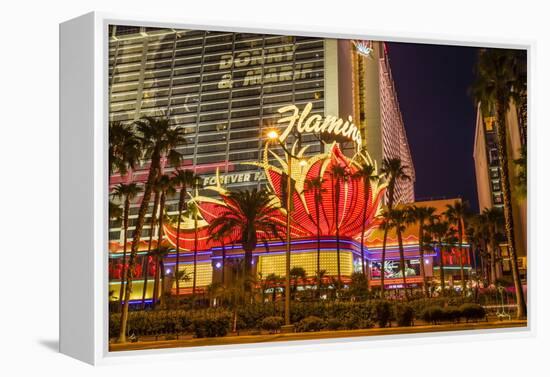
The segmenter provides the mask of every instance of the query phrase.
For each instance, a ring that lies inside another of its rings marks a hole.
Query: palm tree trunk
[[[339,215],[339,193],[340,189],[339,178],[337,178],[335,192],[335,220],[336,238],[337,260],[337,268],[338,284],[337,293],[340,293],[341,283],[341,271],[340,248],[340,238]]]
[[[420,271],[423,283],[423,289],[425,298],[426,297],[428,297],[429,293],[426,275],[425,272],[424,249],[423,240],[424,232],[424,228],[423,219],[419,219],[419,244],[420,266]]]
[[[369,290],[368,271],[368,267],[366,266],[365,259],[364,244],[366,221],[366,216],[367,206],[365,205],[363,209],[362,217],[361,236],[361,252],[362,272],[363,274],[366,282],[367,288],[367,293]],[[366,195],[368,195],[369,189],[367,189],[368,182],[368,178],[364,178],[364,188],[366,191]]]
[[[194,242],[193,265],[193,274],[192,297],[192,307],[193,309],[195,305],[196,291],[196,284],[197,278],[196,280],[197,270],[197,259],[198,237],[198,229],[197,208],[194,208],[194,215],[193,213],[194,219]]]
[[[225,271],[226,265],[225,267],[226,259],[226,254],[225,245],[223,239],[221,240],[222,254],[222,272],[221,281],[223,286],[225,286]]]
[[[384,230],[383,243],[382,247],[381,268],[380,266],[381,272],[381,298],[384,299],[385,295],[384,291],[385,287],[385,269],[386,251],[388,232],[388,227],[386,226]]]
[[[398,239],[400,258],[400,266],[402,273],[403,288],[405,293],[406,298],[407,300],[409,299],[409,295],[408,295],[406,278],[405,261],[404,251],[402,237],[400,226],[401,225],[398,225],[396,230]]]
[[[321,245],[321,241],[320,218],[320,193],[318,193],[319,188],[315,188],[316,207],[316,211],[317,245],[317,298],[320,298],[320,287],[321,283],[320,278],[320,263]]]
[[[440,272],[441,288],[441,292],[443,296],[445,293],[445,278],[444,269],[445,265],[444,258],[444,249],[441,240],[439,240],[440,256]]]
[[[490,272],[491,278],[490,280],[491,284],[496,284],[497,275],[496,270],[496,250],[494,244],[494,243],[491,244],[490,255]]]
[[[125,199],[124,207],[123,230],[123,257],[122,270],[120,284],[119,296],[118,311],[120,312],[122,311],[124,288],[125,282],[127,278],[126,260],[127,258],[127,241],[128,219],[128,215],[130,202],[128,196]]]
[[[160,200],[158,193],[156,193],[154,199],[153,206],[153,210],[151,216],[150,227],[150,231],[148,243],[148,248],[147,253],[145,257],[144,262],[145,267],[143,268],[144,274],[144,280],[142,292],[142,296],[141,305],[142,309],[145,309],[145,302],[148,282],[149,268],[149,257],[151,253],[153,236],[154,234],[154,230],[156,223],[156,216]]]
[[[510,182],[508,164],[506,133],[505,113],[503,105],[507,102],[503,96],[499,96],[496,107],[498,120],[497,129],[499,164],[502,185],[504,208],[505,226],[505,230],[508,246],[516,295],[516,300],[518,309],[517,314],[517,318],[524,318],[528,314],[523,292],[516,251],[516,245],[514,231],[514,223],[512,210]]]
[[[458,234],[459,250],[460,266],[461,280],[462,292],[462,296],[464,297],[466,293],[466,284],[464,272],[463,253],[462,241],[463,233],[462,221],[459,217],[458,222]]]
[[[179,287],[179,266],[180,262],[179,249],[180,251],[179,244],[179,238],[180,232],[181,218],[184,206],[186,187],[184,184],[180,192],[180,196],[178,206],[178,217],[176,235],[176,261],[175,270],[174,274],[176,283],[176,295],[179,299],[180,288]]]
[[[129,269],[133,271],[135,264],[136,257],[146,214],[153,189],[153,185],[157,178],[160,171],[160,150],[154,150],[151,159],[151,164],[147,181],[145,185],[144,193],[138,214],[138,217],[134,233],[129,262]],[[120,335],[118,341],[122,343],[126,342],[128,314],[129,308],[129,302],[132,290],[132,277],[129,273],[125,290],[123,309],[121,315]]]
[[[390,230],[386,226],[384,230],[383,243],[382,255],[381,264],[381,298],[384,299],[384,288],[385,266],[386,252],[388,232]],[[388,188],[388,212],[392,211],[394,198],[395,183],[395,179],[396,178],[392,177],[389,183]]]
[[[159,216],[159,225],[157,241],[157,249],[155,277],[153,295],[153,309],[162,300],[163,290],[160,282],[161,280],[162,258],[160,252],[162,246],[163,236],[164,210],[166,197],[166,193],[162,192],[160,197]]]

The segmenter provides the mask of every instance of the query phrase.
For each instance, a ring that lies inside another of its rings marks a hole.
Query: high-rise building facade
[[[287,146],[308,147],[305,156],[312,156],[328,150],[333,141],[338,141],[340,149],[350,158],[364,146],[380,169],[384,157],[398,157],[410,168],[411,181],[399,181],[396,190],[396,203],[414,202],[414,170],[384,42],[357,41],[227,32],[163,29],[112,25],[109,34],[109,92],[110,122],[131,122],[146,116],[167,116],[172,124],[183,127],[187,142],[176,149],[183,155],[183,166],[200,175],[204,187],[220,184],[231,190],[253,188],[266,183],[265,170],[254,164],[261,160],[267,142],[266,133],[277,127],[282,134],[286,126],[277,122],[293,110],[282,111],[292,105],[302,114],[353,123],[360,134],[360,142],[326,133],[298,132],[295,127],[285,140]],[[110,180],[111,189],[121,182],[146,182],[149,167],[146,162],[123,176],[114,174]],[[112,255],[111,268],[116,271],[122,239],[121,220],[111,220],[110,235]],[[197,276],[201,285],[210,284],[215,268],[210,259],[200,260]],[[128,239],[132,239],[140,201],[139,196],[130,207]],[[346,252],[343,269],[350,273],[354,270],[354,250]],[[166,210],[171,216],[177,213],[177,196],[167,196]],[[147,219],[142,234],[142,240],[156,237],[158,229],[151,230]],[[275,256],[258,260],[259,268],[267,268],[267,261],[276,262]],[[162,170],[169,175],[175,169],[166,161],[162,161]],[[269,148],[282,157],[283,151],[276,144]],[[212,191],[202,190],[200,194],[211,195]],[[148,219],[153,211],[150,203]],[[143,264],[141,256],[137,264]]]
[[[109,101],[111,121],[130,122],[145,116],[167,115],[173,124],[184,127],[187,143],[177,150],[184,156],[183,165],[201,175],[204,187],[216,183],[216,171],[224,185],[232,189],[255,187],[266,181],[260,168],[246,163],[258,161],[265,143],[265,133],[276,126],[281,114],[277,111],[286,105],[295,104],[301,111],[308,103],[312,104],[311,114],[340,116],[344,119],[351,117],[362,133],[362,140],[372,158],[380,167],[384,157],[399,157],[410,169],[411,181],[399,181],[396,188],[396,203],[414,202],[414,169],[384,43],[242,33],[165,29],[112,25],[110,29],[109,52]],[[321,152],[331,140],[312,133],[290,134],[287,140],[289,147],[298,137],[300,146],[308,146],[306,156]],[[111,177],[111,186],[126,181],[145,181],[148,170],[136,168],[125,177]],[[356,147],[353,142],[339,141],[347,156],[352,156]],[[113,227],[109,239],[116,240],[121,238],[120,229]],[[169,198],[169,209],[176,210],[176,198]],[[138,204],[134,204],[131,215],[136,217]],[[172,170],[167,163],[164,170],[168,173]],[[149,235],[146,227],[144,236]]]
[[[386,43],[381,42],[371,42],[371,56],[357,63],[362,67],[359,71],[365,73],[356,79],[360,82],[360,88],[365,88],[364,101],[365,137],[367,150],[380,167],[384,158],[399,158],[407,168],[411,180],[399,180],[396,185],[395,201],[402,204],[415,202],[414,192],[415,172],[414,165],[407,139],[405,127],[399,105],[397,93],[391,71],[388,52]]]
[[[473,157],[475,166],[476,181],[478,198],[480,212],[494,207],[503,208],[502,184],[500,176],[496,134],[496,117],[492,114],[483,114],[479,105],[476,117],[476,126]],[[525,145],[525,129],[521,123],[521,113],[512,100],[506,115],[507,146],[511,184],[514,185],[517,169],[512,161],[521,157],[521,150]],[[525,271],[527,264],[527,202],[525,198],[521,198],[512,190],[512,209],[515,228],[516,247],[521,270]],[[502,245],[502,254],[506,257],[506,245]],[[504,268],[509,270],[509,266],[505,263]]]

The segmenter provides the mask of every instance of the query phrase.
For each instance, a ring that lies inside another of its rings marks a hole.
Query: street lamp
[[[292,175],[292,162],[293,158],[299,159],[299,165],[304,168],[308,162],[298,156],[294,156],[286,147],[284,143],[280,140],[278,130],[270,130],[267,134],[269,141],[274,141],[278,143],[284,151],[287,158],[287,189],[286,208],[287,212],[286,217],[286,245],[285,292],[285,325],[290,325],[290,267],[291,245],[290,225],[291,217],[290,212],[291,208],[292,188],[291,173]]]

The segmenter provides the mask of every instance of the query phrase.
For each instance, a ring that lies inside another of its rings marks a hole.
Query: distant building
[[[403,164],[409,167],[410,181],[398,181],[396,187],[396,203],[412,203],[415,199],[414,192],[415,172],[414,165],[408,142],[397,94],[391,71],[389,57],[386,44],[382,42],[368,42],[369,49],[369,57],[362,54],[358,48],[351,49],[351,68],[352,76],[350,82],[352,86],[352,92],[355,100],[351,101],[342,96],[339,101],[354,105],[353,112],[355,119],[360,119],[364,132],[364,141],[368,152],[381,168],[383,158],[400,158]],[[340,75],[346,75],[346,70],[340,67]],[[343,45],[354,43],[349,41],[339,41]]]
[[[478,198],[480,213],[486,208],[503,207],[503,203],[501,179],[499,171],[499,166],[496,135],[496,116],[483,114],[478,105],[473,156],[474,160]],[[511,102],[506,117],[507,145],[508,149],[509,169],[512,186],[517,175],[515,166],[512,161],[519,158],[521,149],[525,142],[524,128],[520,124],[520,114],[515,104]],[[517,253],[519,258],[520,270],[525,271],[527,263],[527,199],[519,198],[512,188],[512,205]],[[507,254],[506,245],[502,245],[502,253],[506,262]],[[510,270],[509,263],[503,263],[505,272]]]

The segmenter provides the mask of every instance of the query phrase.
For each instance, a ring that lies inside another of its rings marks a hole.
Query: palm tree
[[[135,183],[131,183],[129,184],[118,184],[113,191],[112,196],[117,198],[123,202],[123,245],[122,270],[119,294],[119,312],[122,308],[124,288],[124,283],[126,279],[127,269],[126,271],[127,255],[127,238],[130,204],[143,189]]]
[[[513,50],[497,49],[480,50],[477,66],[476,80],[472,88],[472,92],[476,102],[480,104],[481,112],[487,115],[492,113],[496,114],[496,125],[497,147],[504,208],[505,230],[516,294],[516,299],[518,310],[517,314],[518,318],[526,317],[527,311],[519,270],[512,209],[511,187],[509,169],[507,138],[506,114],[509,109],[510,102],[517,99],[522,90],[522,86],[518,71],[518,52]]]
[[[120,221],[122,217],[123,213],[123,211],[120,206],[116,203],[112,201],[109,201],[109,219],[112,220]]]
[[[504,227],[504,217],[501,209],[493,207],[489,209],[485,208],[482,213],[486,222],[486,228],[489,238],[491,262],[491,273],[492,277],[491,282],[494,284],[502,275],[502,259],[499,245],[502,237],[502,231]]]
[[[255,249],[259,239],[266,240],[274,236],[278,238],[283,228],[282,224],[275,220],[274,215],[279,209],[272,200],[271,195],[265,190],[253,189],[249,190],[230,192],[225,199],[227,204],[219,214],[209,225],[208,231],[211,235],[220,234],[239,234],[241,238],[240,240],[244,253],[244,274],[243,281],[245,292],[250,292],[249,283],[251,275],[252,254]]]
[[[325,270],[320,270],[317,274],[316,279],[319,285],[319,293],[322,293],[323,289],[324,291],[326,287],[325,281],[325,278],[327,274],[327,271]]]
[[[323,187],[323,183],[324,181],[322,177],[317,177],[310,180],[306,181],[305,191],[313,191],[314,195],[315,207],[315,219],[317,235],[317,245],[316,274],[318,277],[320,271],[321,241],[320,216],[320,207],[322,200],[322,193],[326,191]],[[317,281],[317,294],[320,295],[319,285],[320,287],[319,281]]]
[[[351,278],[350,287],[349,291],[350,295],[353,299],[363,299],[368,298],[369,294],[369,290],[368,283],[366,276],[364,272],[353,272]]]
[[[333,198],[332,198],[334,206],[335,222],[336,240],[337,262],[337,283],[336,292],[339,293],[342,284],[341,275],[340,243],[340,217],[339,213],[341,184],[344,183],[344,186],[349,176],[349,172],[347,168],[343,166],[338,165],[334,165],[331,169],[330,174],[332,182],[333,190]]]
[[[197,273],[197,264],[198,242],[198,218],[200,210],[196,202],[192,202],[190,206],[189,205],[189,210],[192,216],[194,224],[194,237],[193,260],[193,274],[192,297],[192,308],[195,304]],[[193,184],[194,194],[196,198],[198,195],[198,191],[201,185],[200,183],[200,179],[198,176],[194,176]]]
[[[404,181],[412,179],[407,173],[409,167],[403,164],[399,158],[384,158],[381,171],[385,176],[388,183],[388,201],[386,213],[390,213],[393,208],[395,197],[396,182],[400,181]],[[381,298],[384,298],[384,270],[386,254],[387,239],[389,227],[385,227],[384,230],[381,264],[382,273],[381,276]]]
[[[272,292],[272,302],[276,302],[276,297],[277,287],[283,279],[282,278],[282,277],[274,273],[271,273],[265,277],[265,283],[268,288],[270,287],[273,289]]]
[[[209,234],[209,241],[214,241],[218,242],[221,246],[222,252],[222,273],[221,280],[222,284],[225,284],[226,268],[226,242],[231,240],[232,233],[229,231],[226,233],[221,232],[221,231],[213,234]]]
[[[139,160],[141,153],[141,147],[139,138],[136,135],[133,125],[114,121],[109,123],[109,175],[116,171],[118,171],[121,175],[125,175],[130,167],[133,169]]]
[[[441,220],[439,216],[435,216],[432,220],[428,227],[428,232],[432,235],[434,242],[439,250],[439,267],[440,273],[441,291],[443,295],[445,292],[445,275],[444,270],[445,266],[444,259],[444,248],[443,243],[448,232],[449,228],[449,223]],[[436,249],[435,244],[433,249]]]
[[[306,277],[306,272],[303,268],[299,266],[294,266],[290,271],[290,276],[293,281],[292,293],[293,299],[296,299],[298,283],[299,279],[303,283]]]
[[[156,274],[154,283],[153,302],[153,307],[155,307],[158,302],[162,300],[162,295],[158,296],[159,292],[161,274],[164,275],[164,270],[161,265],[162,263],[161,251],[162,246],[164,230],[163,228],[165,216],[165,209],[167,195],[175,194],[174,181],[167,175],[162,175],[158,178],[156,186],[160,194],[159,210],[157,243]]]
[[[185,144],[184,131],[183,127],[179,126],[172,126],[168,117],[145,117],[136,121],[136,126],[139,133],[140,146],[145,159],[150,159],[150,163],[148,175],[141,204],[139,210],[134,233],[129,262],[129,268],[133,270],[144,224],[146,215],[153,190],[153,186],[161,172],[161,158],[166,157],[171,164],[177,166],[181,160],[181,154],[177,152],[175,148],[181,145]],[[123,310],[122,310],[119,342],[126,342],[127,322],[128,318],[129,300],[132,289],[132,278],[130,273],[128,277],[125,292]]]
[[[363,181],[365,199],[365,203],[367,203],[369,197],[372,193],[370,183],[378,179],[378,177],[374,174],[376,170],[373,165],[366,161],[362,161],[359,165],[359,168],[353,175],[354,178],[359,179]],[[362,212],[361,245],[361,252],[362,272],[364,276],[367,283],[367,291],[368,289],[368,268],[365,257],[364,245],[365,243],[366,219],[367,213],[367,206],[364,206]]]
[[[151,256],[153,239],[157,222],[159,203],[160,205],[160,194],[156,182],[153,188],[154,193],[153,208],[151,214],[150,224],[149,229],[149,237],[148,244],[147,253],[143,261],[144,281],[143,285],[141,305],[142,309],[146,308],[145,307],[145,302],[147,290],[149,270],[149,259]]]
[[[156,267],[155,270],[154,282],[153,295],[152,302],[153,308],[162,303],[164,294],[165,271],[164,266],[164,258],[170,253],[170,248],[165,246],[160,246],[150,253],[150,254],[154,259]],[[161,285],[161,279],[163,283]]]
[[[473,230],[473,238],[475,243],[476,241],[480,249],[481,266],[482,278],[490,283],[494,283],[494,265],[492,261],[491,240],[491,235],[493,227],[490,223],[489,216],[485,210],[484,213],[478,214],[471,217],[469,224]]]
[[[463,257],[464,259],[462,242],[463,242],[465,220],[468,214],[469,205],[465,202],[459,201],[455,201],[453,204],[447,205],[447,209],[444,213],[450,223],[456,226],[457,230],[460,264],[461,281],[462,291],[462,295],[465,296],[466,292],[466,283],[464,269]]]
[[[175,271],[179,271],[180,259],[179,255],[180,247],[180,230],[181,220],[183,213],[187,208],[186,198],[187,192],[187,188],[192,186],[195,182],[196,178],[195,174],[190,170],[186,170],[176,169],[173,174],[173,182],[175,186],[179,186],[179,191],[178,212],[176,234],[176,262]],[[178,274],[175,274],[176,286],[176,296],[179,297],[179,281]]]
[[[408,209],[409,218],[410,222],[418,223],[418,236],[420,260],[420,271],[423,281],[424,295],[427,297],[429,294],[427,280],[425,271],[425,267],[424,252],[425,248],[424,241],[426,236],[425,233],[425,228],[429,222],[433,220],[436,209],[433,207],[428,207],[418,206],[414,205]]]
[[[400,258],[400,268],[402,276],[403,284],[403,288],[407,299],[409,298],[407,289],[405,261],[402,233],[405,229],[405,227],[408,221],[408,215],[406,210],[402,209],[394,209],[384,215],[387,220],[384,230],[395,229],[398,241],[399,252]],[[384,272],[382,271],[382,277]]]
[[[213,282],[207,286],[207,291],[209,299],[209,307],[214,307],[214,303],[217,297],[218,298],[223,292],[223,288],[224,290],[223,284],[219,282]]]
[[[516,193],[520,199],[525,199],[527,195],[527,149],[526,145],[522,145],[520,152],[520,157],[513,161],[516,167],[517,173],[515,180]]]
[[[445,246],[443,249],[444,251],[445,247],[450,254],[451,252],[453,244],[454,245],[459,242],[459,240],[457,236],[457,229],[453,227],[450,223],[446,222],[447,227],[447,231],[445,234],[443,238],[443,242]],[[444,268],[443,250],[441,254],[442,256],[441,262],[442,260],[441,270],[443,270]],[[454,288],[454,286],[450,288]]]

